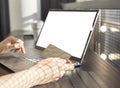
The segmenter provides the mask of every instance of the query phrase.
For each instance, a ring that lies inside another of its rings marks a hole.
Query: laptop
[[[43,57],[47,58],[48,57],[60,57],[65,59],[69,59],[74,63],[75,67],[77,67],[81,66],[86,52],[88,46],[93,32],[93,30],[95,26],[98,15],[98,10],[63,10],[50,10],[48,13],[48,14],[43,27],[39,36],[36,43],[36,48],[41,48],[45,49],[43,52]]]
[[[70,10],[50,10],[45,21],[41,31],[39,35],[35,44],[36,48],[26,48],[26,52],[28,53],[24,55],[20,53],[14,54],[16,53],[11,52],[6,55],[0,55],[0,63],[2,64],[11,70],[15,72],[17,72],[28,68],[35,64],[38,61],[43,59],[43,57],[45,58],[51,56],[56,56],[61,57],[65,59],[70,59],[75,65],[75,67],[78,67],[82,65],[85,54],[91,38],[95,24],[96,24],[96,20],[98,16],[98,10],[74,10],[76,11]],[[48,53],[52,52],[52,54],[47,54],[46,56],[46,52]],[[58,53],[55,52],[57,51]]]

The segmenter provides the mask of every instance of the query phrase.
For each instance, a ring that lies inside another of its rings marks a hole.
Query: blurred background
[[[120,1],[118,0],[0,0],[0,41],[7,37],[8,35],[17,31],[34,34],[34,29],[40,30],[42,26],[40,25],[43,25],[46,18],[47,14],[50,8],[51,9],[79,10],[98,9],[99,9],[100,13],[94,31],[89,47],[90,49],[100,55],[102,59],[109,62],[117,68],[119,69],[120,67],[120,4],[119,6]]]

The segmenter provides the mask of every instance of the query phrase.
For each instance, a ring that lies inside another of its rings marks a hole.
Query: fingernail
[[[68,60],[67,59],[66,64],[71,64],[70,60]]]

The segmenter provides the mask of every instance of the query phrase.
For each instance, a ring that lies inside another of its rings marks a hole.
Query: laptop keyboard
[[[29,60],[33,62],[36,62],[42,59],[41,54],[40,56],[41,51],[34,48],[26,48],[26,50],[25,48],[26,52],[27,53],[23,54],[21,52],[15,53],[11,53],[16,57],[20,57],[20,58]]]

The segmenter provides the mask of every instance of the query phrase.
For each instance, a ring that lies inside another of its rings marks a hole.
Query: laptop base
[[[43,50],[45,51],[42,52],[42,56],[43,58],[56,57],[62,58],[68,60],[68,59],[71,60],[74,65],[75,69],[76,67],[80,67],[82,63],[81,64],[81,59],[79,58],[74,57],[70,55],[70,54],[66,52],[51,44],[49,44],[47,48]]]

